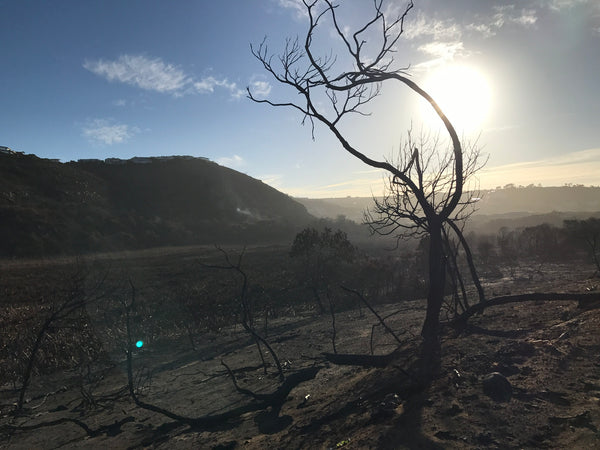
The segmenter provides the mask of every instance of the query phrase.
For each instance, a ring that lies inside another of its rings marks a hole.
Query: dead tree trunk
[[[443,250],[442,225],[436,216],[435,218],[429,220],[430,243],[429,254],[429,288],[425,321],[421,333],[423,338],[422,355],[422,376],[428,377],[436,373],[439,366],[441,354],[440,333],[440,313],[444,298],[445,276],[446,269],[445,264],[445,258]]]

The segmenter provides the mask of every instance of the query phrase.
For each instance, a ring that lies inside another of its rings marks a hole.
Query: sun
[[[479,132],[490,111],[492,96],[492,91],[488,79],[483,72],[474,67],[461,65],[453,65],[437,69],[423,82],[422,87],[430,94],[453,124],[458,133],[466,133]],[[430,104],[423,100],[420,105],[421,114],[425,124],[432,128],[444,126]]]

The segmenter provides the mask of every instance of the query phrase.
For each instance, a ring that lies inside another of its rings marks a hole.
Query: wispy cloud
[[[240,156],[236,154],[232,156],[216,158],[216,162],[220,165],[225,166],[234,169],[238,169],[242,167],[246,164],[245,160]]]
[[[91,119],[82,128],[82,136],[89,140],[91,143],[105,145],[111,145],[123,143],[127,141],[140,132],[139,128],[117,123],[110,119]]]
[[[468,56],[472,53],[466,50],[465,50],[463,42],[457,41],[453,42],[432,42],[419,46],[418,50],[431,58],[416,64],[412,68],[414,73],[427,72],[445,64],[452,62],[457,57],[463,57]]]
[[[225,78],[218,78],[214,76],[208,76],[198,79],[188,74],[182,69],[174,65],[166,63],[159,58],[152,58],[142,55],[121,55],[115,60],[87,60],[83,62],[83,67],[93,73],[110,81],[116,81],[146,90],[174,95],[178,97],[195,93],[203,94],[212,93],[218,88],[226,89],[234,99],[243,97],[244,91],[238,88],[237,84]]]
[[[199,94],[213,93],[216,88],[223,88],[229,91],[233,98],[239,98],[244,95],[244,91],[238,88],[237,84],[234,82],[230,82],[226,79],[218,79],[212,76],[202,78],[202,79],[193,83],[194,88]]]
[[[533,26],[537,21],[537,15],[535,10],[531,9],[523,9],[519,10],[513,5],[504,5],[500,6],[494,6],[495,13],[493,17],[492,25],[499,29],[506,24],[516,24],[525,27]]]
[[[600,148],[595,148],[537,160],[484,168],[476,174],[482,189],[488,189],[512,183],[518,185],[541,184],[545,186],[561,186],[567,183],[590,185],[600,185]],[[353,196],[364,197],[374,195],[379,196],[384,193],[386,176],[383,171],[372,171],[367,170],[353,172],[358,176],[334,183],[324,185],[293,187],[285,187],[280,189],[293,197],[323,198]]]
[[[600,2],[597,0],[539,0],[542,6],[547,7],[552,12],[558,14],[567,14],[571,19],[573,13],[571,10],[576,8],[580,10],[577,13],[577,17],[584,18],[586,24],[590,29],[593,35],[600,37]]]
[[[560,11],[565,9],[569,9],[581,5],[588,4],[592,2],[592,0],[543,0],[543,2],[548,4],[549,8],[555,11]]]
[[[535,27],[538,19],[537,11],[534,9],[525,9],[527,8],[518,9],[513,4],[509,5],[494,6],[491,15],[477,17],[477,20],[466,25],[465,29],[479,34],[485,37],[491,37],[497,34],[499,30],[508,25],[514,25],[525,28]]]
[[[505,165],[483,169],[478,175],[482,188],[491,188],[511,183],[525,185],[541,183],[546,186],[559,186],[568,183],[591,185],[600,185],[600,148],[580,151],[533,161]]]
[[[456,55],[465,53],[463,42],[458,41],[448,42],[444,42],[434,41],[420,46],[418,49],[424,53],[434,56],[437,58],[445,60],[452,60],[454,57]]]
[[[278,5],[283,8],[291,10],[294,14],[295,18],[299,20],[308,17],[308,15],[306,7],[301,0],[275,0]]]
[[[317,186],[291,187],[281,189],[286,193],[294,197],[322,198],[343,197],[349,196],[368,197],[373,195],[380,196],[384,194],[385,177],[381,174],[378,176],[358,178],[358,177],[332,184]]]
[[[535,10],[527,10],[523,9],[520,14],[511,18],[512,22],[520,25],[526,27],[530,27],[535,25],[537,21],[537,15]]]
[[[256,177],[258,179],[272,187],[279,189],[282,185],[283,177],[281,174],[266,174],[268,175],[264,175]]]
[[[107,61],[102,59],[94,61],[86,60],[83,65],[84,68],[97,75],[105,78],[110,81],[117,81],[144,89],[164,93],[180,93],[190,84],[190,78],[180,69],[170,64],[166,64],[159,58],[149,58],[139,55],[121,55],[117,60]]]
[[[448,62],[459,56],[466,56],[470,53],[465,49],[462,38],[463,32],[463,27],[452,19],[443,19],[429,16],[420,10],[416,16],[408,21],[405,27],[404,37],[413,42],[418,51],[426,55],[429,59],[416,64],[412,67],[415,72],[423,71],[427,71],[434,67]]]
[[[440,19],[429,17],[422,12],[418,12],[414,18],[408,17],[403,36],[407,39],[412,40],[423,38],[432,38],[435,40],[455,40],[460,39],[462,32],[461,27],[455,21],[448,19]]]
[[[270,83],[266,81],[252,81],[249,86],[252,93],[255,97],[267,97],[271,91],[272,87]]]

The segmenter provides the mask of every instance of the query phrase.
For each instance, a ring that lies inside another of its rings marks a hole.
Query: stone
[[[493,372],[493,373],[486,375],[483,380],[483,389],[484,393],[495,401],[500,402],[508,402],[512,397],[512,388],[511,384],[505,376],[498,372]]]

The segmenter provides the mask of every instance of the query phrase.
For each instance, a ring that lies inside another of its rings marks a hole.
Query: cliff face
[[[260,181],[202,158],[136,158],[126,161],[96,161],[84,160],[64,164],[30,155],[2,155],[0,159],[0,230],[5,237],[0,244],[0,256],[43,256],[202,243],[248,243],[289,241],[295,232],[312,219],[305,207]]]

